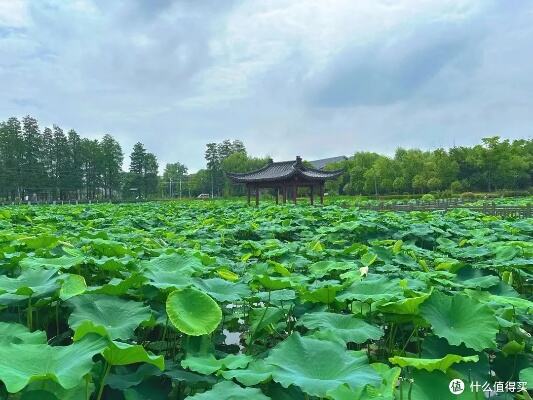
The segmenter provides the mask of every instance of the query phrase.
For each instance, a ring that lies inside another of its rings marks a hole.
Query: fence
[[[460,199],[441,199],[433,201],[422,201],[418,200],[407,203],[387,203],[381,202],[377,204],[367,204],[360,206],[360,208],[381,211],[447,211],[453,209],[466,209],[494,216],[522,218],[531,218],[533,215],[533,209],[531,204],[522,206],[512,205],[500,205],[494,202],[484,202],[480,205],[472,204],[471,201]]]

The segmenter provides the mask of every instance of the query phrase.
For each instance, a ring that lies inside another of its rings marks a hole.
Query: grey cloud
[[[473,12],[452,20],[422,16],[408,24],[391,26],[365,40],[345,34],[331,37],[329,52],[320,51],[325,41],[314,42],[315,26],[292,15],[276,18],[286,10],[276,8],[298,2],[286,0],[272,5],[238,1],[86,0],[87,9],[76,9],[59,0],[30,1],[30,21],[25,27],[0,27],[0,121],[14,115],[33,114],[43,125],[58,124],[95,138],[109,132],[120,140],[127,154],[138,140],[158,155],[160,162],[184,161],[193,171],[203,166],[204,143],[230,138],[242,139],[252,154],[292,159],[297,153],[307,158],[321,158],[365,149],[392,153],[397,146],[432,147],[476,143],[481,137],[495,134],[510,137],[530,136],[533,81],[529,67],[533,62],[533,4],[529,1],[463,0],[476,6]],[[259,31],[244,24],[257,8]],[[336,24],[328,20],[325,32]]]
[[[468,63],[478,63],[472,55],[479,52],[475,45],[480,37],[475,26],[440,25],[428,24],[409,33],[390,38],[379,38],[375,42],[348,48],[341,53],[325,73],[320,83],[311,96],[317,106],[336,107],[391,104],[412,97],[426,84],[436,77],[442,70],[454,63],[461,63],[462,70],[467,71],[472,68]]]

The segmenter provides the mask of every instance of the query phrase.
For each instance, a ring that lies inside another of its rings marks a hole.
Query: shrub
[[[431,201],[435,200],[435,196],[432,194],[426,193],[428,194],[424,194],[421,199],[423,201]]]
[[[476,194],[472,192],[464,192],[461,194],[461,198],[474,199],[476,196]]]

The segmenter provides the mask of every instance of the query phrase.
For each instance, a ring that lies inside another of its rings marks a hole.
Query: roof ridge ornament
[[[301,156],[297,156],[296,159],[296,165],[300,165],[302,164],[302,160]]]

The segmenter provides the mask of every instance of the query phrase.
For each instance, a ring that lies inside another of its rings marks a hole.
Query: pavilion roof
[[[262,168],[255,171],[244,173],[233,173],[227,172],[226,175],[233,181],[237,183],[250,183],[284,181],[297,176],[309,180],[322,181],[335,178],[342,174],[345,170],[327,171],[321,170],[305,166],[299,156],[296,160],[277,162],[271,162]]]

